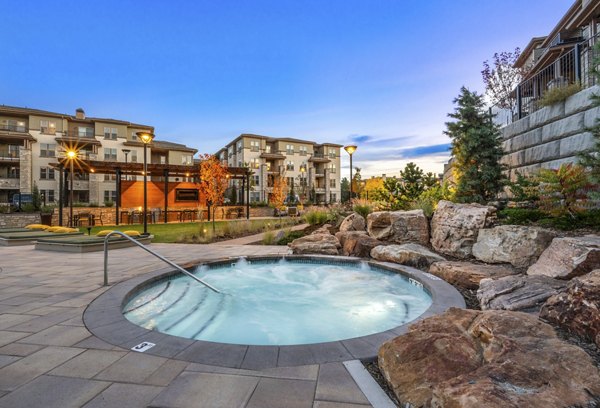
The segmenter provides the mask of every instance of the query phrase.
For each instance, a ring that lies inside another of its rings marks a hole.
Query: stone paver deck
[[[107,343],[91,334],[85,327],[82,317],[87,305],[106,290],[102,285],[103,253],[73,254],[34,250],[32,246],[0,248],[0,407],[219,407],[280,407],[357,408],[371,406],[341,362],[259,370],[218,367],[139,353]],[[246,246],[221,243],[217,245],[153,244],[151,248],[178,263],[186,264],[228,257],[287,253],[287,247]],[[111,249],[109,260],[109,279],[112,284],[164,267],[163,263],[137,248]]]

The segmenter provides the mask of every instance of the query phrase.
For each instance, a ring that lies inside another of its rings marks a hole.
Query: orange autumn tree
[[[200,158],[199,170],[200,176],[199,188],[200,192],[206,199],[209,213],[212,207],[212,218],[213,234],[215,231],[215,212],[218,205],[223,205],[226,190],[227,190],[229,178],[229,173],[226,165],[222,164],[216,156],[208,154],[202,154]]]
[[[279,175],[281,176],[275,178],[273,182],[272,192],[269,198],[271,204],[276,210],[280,218],[283,210],[285,206],[284,205],[288,190],[287,181],[283,174]]]

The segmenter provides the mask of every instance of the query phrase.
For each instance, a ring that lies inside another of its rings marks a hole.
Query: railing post
[[[517,107],[518,119],[522,119],[523,115],[522,107],[522,103],[521,86],[520,83],[517,87],[516,91],[517,95]]]
[[[574,67],[575,79],[575,83],[580,83],[582,86],[581,81],[581,73],[582,75],[581,68],[581,44],[577,43],[574,48]]]

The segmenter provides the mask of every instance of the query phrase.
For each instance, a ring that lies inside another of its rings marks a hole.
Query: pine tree
[[[597,184],[600,184],[600,118],[598,118],[594,127],[587,129],[592,133],[595,140],[593,147],[579,155],[579,160],[580,164],[589,170],[592,181]],[[597,42],[594,49],[596,56],[592,65],[594,68],[592,72],[598,84],[600,82],[600,71],[599,67],[600,61],[600,42]],[[591,97],[594,106],[600,106],[600,94],[595,94]],[[596,197],[598,194],[596,191]]]
[[[453,169],[456,183],[456,200],[463,202],[476,202],[483,203],[494,199],[505,183],[504,169],[500,162],[503,152],[499,135],[499,127],[493,123],[491,115],[486,111],[482,96],[462,86],[460,96],[453,101],[458,105],[454,113],[447,115],[457,121],[446,123],[447,130],[443,132],[452,139],[452,154],[455,160]]]

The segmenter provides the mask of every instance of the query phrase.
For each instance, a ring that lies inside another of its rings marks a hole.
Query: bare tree
[[[485,93],[493,104],[500,108],[509,110],[514,113],[516,110],[517,101],[515,89],[522,80],[528,71],[527,67],[516,68],[514,65],[521,53],[521,49],[517,47],[514,52],[505,52],[495,53],[491,63],[487,60],[483,62],[483,70],[481,71],[484,84],[486,88]]]

